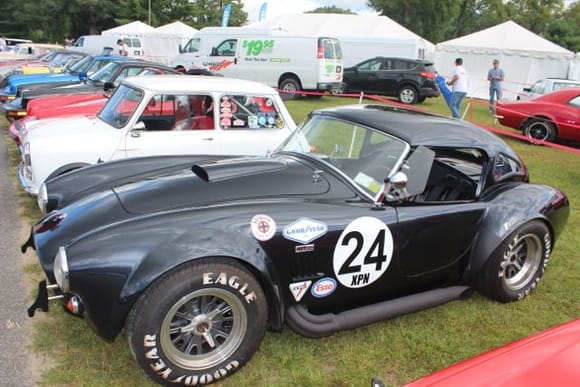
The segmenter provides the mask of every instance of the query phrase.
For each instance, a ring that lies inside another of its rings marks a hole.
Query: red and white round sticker
[[[350,288],[360,288],[372,284],[386,271],[390,264],[393,252],[393,239],[390,230],[381,220],[371,217],[361,217],[352,221],[341,234],[334,251],[333,260],[334,273],[341,284]]]
[[[257,240],[262,241],[266,241],[272,238],[276,231],[276,224],[272,218],[267,215],[262,214],[258,214],[253,217],[250,224],[251,231],[253,235]]]

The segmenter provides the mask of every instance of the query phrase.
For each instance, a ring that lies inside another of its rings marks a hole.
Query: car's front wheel
[[[414,86],[408,85],[402,86],[398,93],[398,98],[399,102],[406,104],[413,104],[417,103],[418,99],[418,94],[417,90]]]
[[[264,293],[255,277],[239,264],[222,260],[187,263],[160,277],[139,297],[128,318],[127,327],[129,342],[133,354],[142,369],[156,382],[166,385],[182,384],[190,386],[209,384],[229,376],[245,364],[256,351],[264,335],[267,321],[267,304]]]
[[[557,138],[556,129],[553,123],[549,121],[542,119],[537,118],[533,118],[526,122],[524,129],[524,133],[527,137],[535,140],[548,141],[552,142]]]
[[[540,221],[532,221],[522,226],[514,232],[498,247],[482,270],[476,282],[476,286],[480,292],[495,300],[502,302],[510,302],[524,298],[536,287],[543,274],[551,253],[552,245],[551,235],[546,225]]]

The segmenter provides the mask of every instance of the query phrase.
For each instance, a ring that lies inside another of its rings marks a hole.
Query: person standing
[[[119,45],[119,49],[118,51],[119,55],[124,56],[128,56],[128,51],[125,43],[122,39],[118,39],[117,42],[118,47]]]
[[[453,72],[453,76],[451,80],[446,83],[453,87],[453,93],[450,106],[451,111],[454,118],[461,118],[460,111],[461,104],[463,100],[467,94],[469,86],[469,77],[468,73],[463,66],[463,62],[462,58],[456,58],[454,64],[455,62],[455,67]]]
[[[488,72],[487,80],[490,82],[489,89],[489,111],[493,113],[495,110],[495,101],[499,101],[502,97],[502,82],[504,79],[504,71],[498,67],[500,63],[498,59],[494,59],[492,63],[493,67]]]

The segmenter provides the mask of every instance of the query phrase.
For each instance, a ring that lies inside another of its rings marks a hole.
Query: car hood
[[[123,207],[128,213],[139,214],[226,203],[234,201],[247,201],[281,199],[302,196],[321,195],[329,191],[330,185],[326,179],[312,179],[316,169],[306,163],[289,158],[244,157],[236,159],[210,160],[158,177],[120,186],[113,189]]]
[[[61,139],[63,146],[71,143],[73,137],[82,136],[83,138],[81,143],[85,143],[91,134],[101,134],[106,130],[115,130],[105,123],[96,117],[92,116],[87,116],[77,115],[79,116],[62,117],[34,120],[27,123],[22,138],[23,143],[32,139],[47,138],[55,142],[57,137],[62,137],[68,139],[65,141]]]
[[[83,93],[93,93],[104,90],[102,85],[95,86],[78,81],[78,76],[75,81],[65,82],[59,82],[59,84],[54,84],[47,83],[27,85],[22,92],[22,97],[28,99],[51,95],[55,96],[60,95]]]
[[[576,385],[580,379],[580,370],[577,363],[580,358],[580,318],[570,322],[496,349],[437,372],[406,385],[404,387],[441,386],[449,387],[456,386],[529,386],[527,387],[554,385]]]

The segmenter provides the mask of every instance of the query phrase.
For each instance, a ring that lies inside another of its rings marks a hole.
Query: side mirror
[[[115,86],[113,82],[105,82],[104,87],[104,91],[106,92],[115,88]]]
[[[388,202],[404,200],[410,196],[407,190],[408,179],[407,175],[403,172],[399,171],[390,177],[385,179],[385,183],[383,187],[384,194],[387,201]]]
[[[531,92],[531,88],[530,87],[526,87],[522,89],[524,92],[529,92],[527,93]]]
[[[82,81],[89,77],[88,76],[86,72],[80,72],[79,75],[79,80]]]

